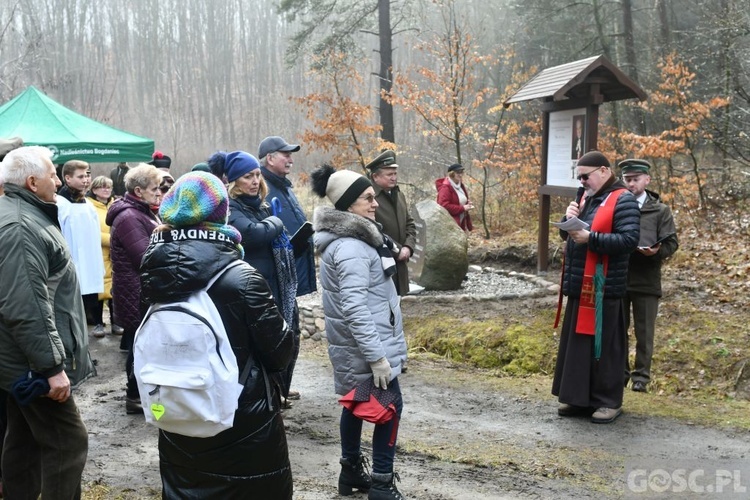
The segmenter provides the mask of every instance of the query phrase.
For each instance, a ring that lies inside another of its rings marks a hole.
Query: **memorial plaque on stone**
[[[426,239],[425,228],[425,224],[418,211],[415,206],[412,206],[411,211],[411,215],[414,221],[416,229],[416,244],[411,257],[407,263],[410,280],[418,284],[421,276],[424,262],[424,248]]]

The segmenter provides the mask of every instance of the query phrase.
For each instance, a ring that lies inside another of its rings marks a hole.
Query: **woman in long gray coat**
[[[398,377],[406,360],[406,347],[399,299],[391,277],[395,271],[395,261],[391,254],[392,241],[384,235],[379,224],[375,223],[375,210],[378,206],[372,186],[365,176],[346,170],[337,171],[326,164],[312,173],[313,190],[320,196],[328,198],[335,207],[317,207],[314,216],[315,235],[314,241],[321,258],[319,278],[322,288],[329,356],[334,369],[335,393],[344,395],[373,376],[375,386],[397,393],[396,407],[399,418],[403,407]],[[340,422],[342,455],[340,462],[342,467],[338,486],[340,495],[350,495],[353,489],[368,491],[368,499],[403,499],[394,483],[393,466],[397,428],[396,419],[374,426],[372,458],[373,472],[370,477],[365,470],[360,446],[363,421],[344,407]]]

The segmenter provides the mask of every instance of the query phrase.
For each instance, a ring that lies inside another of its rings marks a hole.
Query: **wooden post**
[[[539,191],[539,221],[537,251],[537,274],[545,274],[547,270],[548,266],[549,232],[546,228],[545,221],[549,221],[551,203],[549,195]],[[547,174],[549,133],[549,121],[550,117],[549,112],[545,111],[543,113],[541,156],[540,187],[546,183]]]

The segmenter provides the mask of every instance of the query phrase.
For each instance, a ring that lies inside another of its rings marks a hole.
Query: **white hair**
[[[52,153],[48,148],[40,146],[26,146],[15,149],[9,152],[0,164],[0,179],[6,184],[12,184],[20,186],[24,186],[28,177],[33,176],[40,178],[48,175],[47,166],[43,160],[47,158],[51,160]]]

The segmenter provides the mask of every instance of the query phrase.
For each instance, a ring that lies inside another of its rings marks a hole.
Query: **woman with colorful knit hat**
[[[265,279],[250,265],[243,263],[226,271],[207,291],[220,314],[239,366],[249,372],[235,415],[233,427],[209,438],[190,437],[159,430],[159,455],[164,499],[191,498],[257,498],[291,499],[293,488],[285,431],[279,409],[280,397],[270,378],[282,372],[289,363],[293,347],[293,338],[276,306]],[[227,191],[219,178],[206,172],[191,172],[180,177],[164,197],[159,212],[163,223],[155,230],[141,266],[141,282],[143,298],[148,304],[180,301],[206,286],[213,276],[243,256],[242,237],[236,229],[227,223],[229,202]]]
[[[342,396],[371,380],[377,388],[386,389],[394,395],[397,417],[375,426],[372,441],[372,475],[366,472],[361,446],[362,421],[344,406],[340,421],[341,452],[338,488],[340,495],[351,495],[354,489],[368,492],[368,500],[396,500],[404,498],[394,483],[394,463],[398,425],[403,405],[398,378],[406,361],[407,351],[399,299],[392,276],[397,270],[392,251],[394,244],[382,231],[382,226],[375,221],[375,211],[378,206],[374,189],[367,178],[357,173],[325,165],[312,172],[312,186],[315,193],[330,200],[334,207],[321,206],[314,211],[315,245],[321,256],[319,277],[322,290],[329,358],[333,366],[335,392]]]

